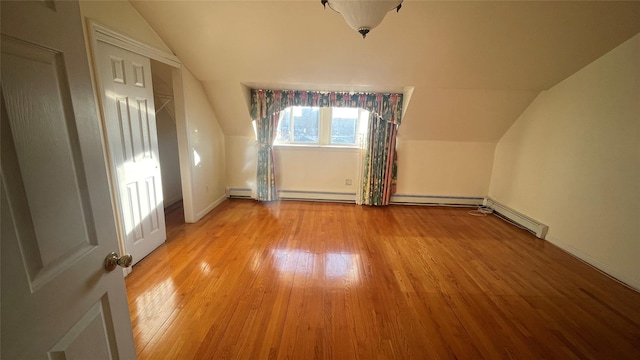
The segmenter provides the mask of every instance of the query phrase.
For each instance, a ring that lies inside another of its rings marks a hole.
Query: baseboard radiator
[[[496,214],[526,229],[540,239],[545,239],[548,230],[548,226],[539,222],[496,201],[490,198],[486,198],[484,202],[485,206],[492,209]]]
[[[227,188],[226,193],[227,191],[227,196],[230,198],[238,198],[251,199],[252,197],[252,193],[251,189],[247,188]]]
[[[434,196],[402,194],[396,194],[391,196],[390,203],[397,205],[449,206],[475,207],[483,205],[492,209],[498,215],[524,228],[539,238],[544,239],[548,230],[548,226],[541,223],[498,202],[490,198],[478,197]],[[355,203],[355,198],[356,194],[352,192],[327,192],[321,191],[287,190],[278,190],[278,196],[280,200],[293,200],[334,202]],[[252,199],[253,197],[251,189],[247,188],[227,188],[227,196],[231,198]]]
[[[314,201],[337,202],[355,203],[355,198],[356,194],[349,192],[335,192],[313,191],[289,190],[278,190],[278,195],[279,199],[284,200],[295,200]]]
[[[469,207],[478,206],[483,205],[484,197],[468,197],[446,196],[409,195],[405,194],[396,194],[391,196],[390,202],[391,204],[406,205],[419,205],[442,206],[465,206]]]
[[[471,207],[483,205],[484,197],[467,197],[445,196],[411,195],[396,194],[391,196],[390,203],[398,205],[421,205],[444,206],[467,206]],[[316,201],[339,202],[355,203],[356,194],[353,192],[332,192],[322,191],[290,190],[282,189],[277,191],[279,200],[293,200]],[[227,188],[227,194],[229,198],[253,198],[251,189],[247,188]]]
[[[279,200],[292,200],[315,201],[338,202],[342,202],[355,203],[355,193],[345,192],[332,192],[314,191],[292,190],[277,190]],[[249,199],[254,198],[251,189],[247,188],[227,188],[227,194],[229,198],[238,198]]]

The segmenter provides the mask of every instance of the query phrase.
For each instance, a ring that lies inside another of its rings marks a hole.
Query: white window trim
[[[347,149],[360,149],[360,143],[359,145],[361,135],[360,133],[362,117],[362,112],[367,110],[358,107],[358,118],[356,122],[356,136],[355,143],[351,144],[337,144],[331,143],[332,121],[332,107],[320,107],[319,110],[318,127],[318,143],[314,143],[296,142],[292,141],[288,142],[281,142],[275,141],[273,145],[275,147],[290,148],[308,148]],[[290,124],[291,130],[293,133],[294,124]],[[277,126],[280,127],[280,120]]]
[[[287,149],[292,150],[316,150],[323,149],[327,150],[346,151],[359,151],[361,146],[345,145],[329,145],[307,144],[291,144],[281,143],[279,144],[273,144],[274,149],[275,148]]]

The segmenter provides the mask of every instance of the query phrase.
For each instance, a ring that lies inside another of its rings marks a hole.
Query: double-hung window
[[[354,147],[358,146],[361,138],[367,128],[369,112],[361,108],[321,107],[302,107],[294,106],[281,111],[275,144],[288,144]]]
[[[281,112],[278,127],[276,143],[319,144],[319,132],[320,108],[316,107],[296,107],[290,107]]]

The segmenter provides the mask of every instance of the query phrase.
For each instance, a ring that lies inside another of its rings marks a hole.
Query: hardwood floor
[[[640,294],[625,287],[551,245],[495,217],[473,217],[463,208],[396,206],[377,208],[343,204],[300,202],[259,203],[248,200],[228,200],[196,224],[181,224],[181,210],[168,213],[168,242],[136,265],[126,281],[138,357],[144,359],[435,359],[440,358],[487,359],[640,359]]]

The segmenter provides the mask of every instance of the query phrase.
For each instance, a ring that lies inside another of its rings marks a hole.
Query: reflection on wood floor
[[[184,224],[181,209],[167,213],[168,241],[138,264],[126,281],[137,352],[140,359],[412,359],[459,358],[568,359],[577,358],[640,359],[640,294],[623,286],[553,246],[493,216],[475,217],[467,214],[468,209],[412,206],[366,207],[347,204],[300,202],[278,202],[263,204],[248,200],[227,200],[196,224]]]

